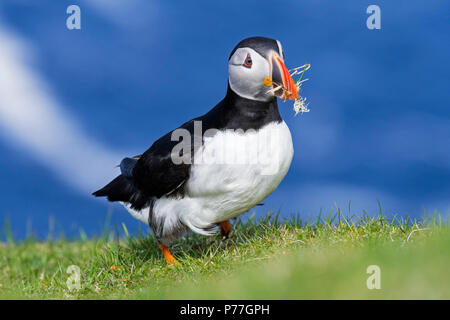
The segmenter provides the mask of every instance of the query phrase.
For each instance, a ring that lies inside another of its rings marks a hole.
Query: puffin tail
[[[144,196],[140,190],[135,187],[131,180],[122,175],[119,175],[107,185],[101,189],[91,194],[97,197],[107,197],[108,200],[113,202],[116,201],[130,203],[132,208],[136,209],[140,209],[146,205],[148,201],[148,198]]]
[[[107,197],[109,201],[124,201],[128,202],[133,193],[135,188],[132,185],[123,175],[119,175],[113,180],[103,188],[92,193],[95,197]]]

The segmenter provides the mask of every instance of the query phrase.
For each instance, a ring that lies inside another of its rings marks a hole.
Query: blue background
[[[113,150],[118,164],[122,157],[142,153],[156,139],[185,121],[206,112],[224,97],[227,84],[227,57],[238,41],[249,36],[260,35],[280,40],[284,48],[288,68],[311,63],[302,93],[310,103],[310,113],[294,117],[292,102],[279,102],[280,110],[293,135],[295,154],[290,171],[280,186],[265,202],[265,206],[254,208],[258,214],[280,209],[284,217],[299,212],[304,219],[316,218],[321,209],[327,211],[336,204],[346,210],[350,200],[353,214],[361,214],[363,209],[374,215],[378,212],[378,199],[387,214],[416,217],[436,211],[445,216],[450,212],[450,97],[449,89],[450,58],[450,3],[446,1],[265,1],[197,1],[193,2],[143,1],[66,1],[27,1],[7,0],[0,3],[0,28],[21,41],[29,58],[26,64],[57,104],[59,112],[98,147]],[[97,177],[91,181],[77,182],[77,173],[70,178],[70,169],[37,155],[0,121],[0,192],[1,196],[0,225],[9,218],[15,238],[32,232],[43,238],[54,229],[72,237],[82,229],[92,236],[100,233],[109,210],[112,224],[125,222],[131,233],[140,226],[121,206],[90,197],[90,192],[108,182],[117,172],[116,167],[93,157],[80,164],[82,170]],[[67,30],[66,25],[66,7],[75,3],[81,7],[82,30]],[[381,30],[368,30],[366,9],[372,3],[381,7]],[[62,155],[73,146],[69,143],[57,151]],[[98,172],[97,167],[105,167],[110,176]],[[55,134],[66,134],[55,129]]]

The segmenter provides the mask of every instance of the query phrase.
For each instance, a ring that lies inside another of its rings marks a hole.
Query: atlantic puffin
[[[278,40],[262,37],[252,37],[240,41],[232,51],[228,60],[228,86],[225,98],[207,113],[189,121],[169,132],[153,143],[149,149],[140,155],[123,159],[120,164],[121,174],[104,187],[92,194],[97,197],[106,197],[110,201],[120,202],[133,217],[149,225],[168,265],[177,264],[176,260],[169,251],[169,245],[189,230],[204,235],[213,235],[220,230],[223,237],[227,238],[232,229],[229,220],[237,217],[257,205],[276,189],[287,173],[293,157],[293,145],[290,130],[280,115],[276,97],[286,100],[298,100],[298,90],[284,63],[284,54],[282,46]]]

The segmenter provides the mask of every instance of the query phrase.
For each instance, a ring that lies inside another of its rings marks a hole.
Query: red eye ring
[[[247,54],[247,56],[242,65],[245,67],[250,68],[252,67],[252,60],[250,54]]]

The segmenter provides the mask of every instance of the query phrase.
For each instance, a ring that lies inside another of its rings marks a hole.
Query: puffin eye
[[[250,54],[247,54],[247,56],[245,60],[242,65],[245,67],[250,68],[252,67],[252,60]]]

